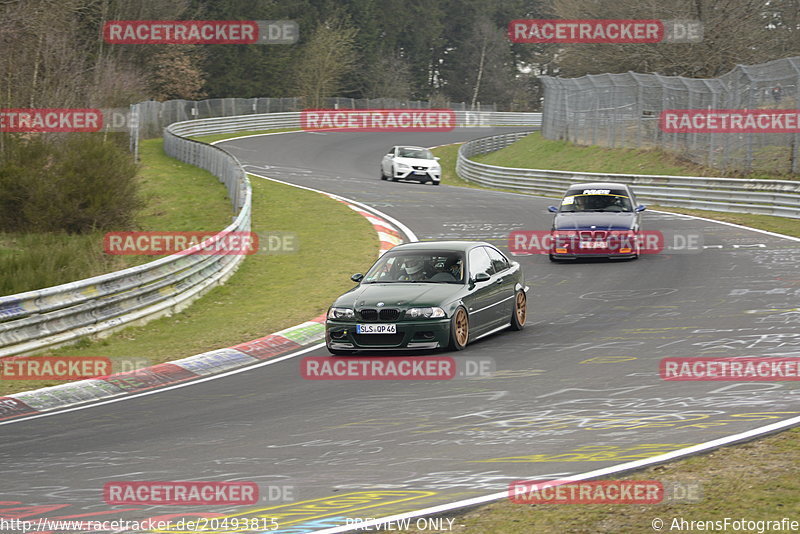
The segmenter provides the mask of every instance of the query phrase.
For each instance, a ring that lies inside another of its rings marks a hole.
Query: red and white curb
[[[330,195],[333,199],[343,203],[353,210],[361,215],[371,223],[376,231],[380,242],[379,252],[379,256],[395,246],[404,242],[404,240],[399,231],[393,227],[383,219],[371,213],[366,211],[362,208],[334,196]]]
[[[226,348],[211,351],[177,360],[123,373],[72,382],[0,397],[0,421],[13,422],[8,420],[31,417],[78,405],[138,394],[142,392],[191,381],[248,366],[318,343],[324,339],[325,316],[321,315],[306,322],[257,339]],[[376,210],[342,197],[319,191],[333,199],[343,203],[366,218],[372,225],[380,240],[379,255],[396,245],[408,240],[416,240],[414,234],[400,223]]]

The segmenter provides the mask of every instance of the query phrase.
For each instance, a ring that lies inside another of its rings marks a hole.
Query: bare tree
[[[477,61],[474,84],[470,104],[472,109],[476,108],[483,78],[489,63],[493,68],[494,74],[499,75],[497,66],[502,70],[503,63],[507,64],[511,60],[510,47],[504,33],[496,28],[494,24],[486,18],[480,18],[475,25],[475,37]]]
[[[447,86],[447,93],[455,100],[468,101],[474,110],[481,101],[498,103],[502,106],[508,106],[514,97],[514,90],[517,83],[515,76],[518,72],[515,59],[505,29],[501,29],[487,17],[481,15],[471,26],[470,38],[460,47],[451,52],[452,56],[444,73]]]
[[[196,46],[186,45],[167,47],[153,56],[150,70],[149,83],[150,94],[157,100],[181,99],[192,100],[197,100],[207,97],[202,89],[204,82],[203,72],[197,67],[199,63],[199,51]]]
[[[313,108],[322,107],[325,99],[338,93],[345,88],[345,78],[354,68],[356,64],[355,41],[357,30],[340,17],[334,17],[319,24],[309,41],[303,47],[299,62],[295,70],[295,86],[300,95],[305,97],[305,106]]]
[[[392,54],[383,56],[368,68],[367,79],[365,84],[364,93],[367,98],[388,98],[400,100],[408,100],[411,95],[411,87],[410,68],[408,62],[398,55]]]
[[[141,0],[134,2],[123,0],[6,0],[0,3],[0,93],[0,104],[5,107],[43,107],[116,106],[147,98],[144,71],[150,68],[151,58],[167,49],[159,45],[124,46],[105,44],[100,35],[105,21],[117,19],[161,20],[178,18],[189,9],[189,0]],[[187,72],[177,68],[170,83],[179,84]],[[162,71],[160,76],[165,80],[169,73]]]
[[[737,64],[753,64],[776,58],[774,44],[770,42],[771,34],[768,28],[765,10],[768,4],[763,0],[674,0],[670,2],[659,0],[616,0],[612,2],[587,2],[583,0],[552,0],[553,16],[563,19],[685,19],[700,20],[704,29],[704,40],[698,43],[608,44],[570,44],[559,47],[559,62],[562,74],[572,76],[609,72],[657,72],[661,74],[700,77],[713,77],[728,71]]]
[[[87,67],[84,53],[79,43],[76,16],[83,8],[81,0],[32,0],[25,2],[16,2],[3,5],[0,10],[3,52],[0,56],[0,69],[4,74],[4,105],[23,107],[55,107],[81,104]]]

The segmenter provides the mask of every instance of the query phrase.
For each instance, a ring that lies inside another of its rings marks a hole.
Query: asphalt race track
[[[701,235],[704,249],[644,255],[637,261],[551,264],[545,255],[519,255],[529,286],[527,327],[521,332],[505,331],[476,342],[455,358],[493,357],[497,370],[492,377],[431,381],[307,381],[300,376],[300,356],[238,374],[112,404],[0,426],[1,499],[22,506],[68,504],[57,513],[139,518],[182,512],[245,513],[279,517],[279,532],[304,532],[325,524],[325,518],[377,517],[505,490],[514,479],[557,478],[652,456],[800,416],[800,388],[792,382],[666,382],[659,377],[659,361],[665,357],[716,356],[800,356],[800,242],[697,219],[645,211],[644,227],[672,236]],[[439,145],[492,134],[496,129],[475,129],[443,133],[295,133],[237,139],[220,145],[237,156],[249,172],[341,195],[378,209],[408,226],[421,239],[476,239],[489,241],[505,249],[511,230],[548,230],[552,215],[545,211],[552,199],[474,189],[379,180],[379,159],[392,144]],[[293,486],[292,502],[271,501],[249,508],[108,507],[101,499],[105,481],[186,480],[254,481],[263,486]],[[333,231],[320,212],[321,231]],[[311,512],[305,501],[324,503]],[[328,355],[323,347],[304,355]]]

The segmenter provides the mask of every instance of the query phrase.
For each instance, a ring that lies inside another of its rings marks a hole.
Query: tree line
[[[325,97],[418,99],[439,102],[496,103],[500,110],[536,110],[542,101],[538,75],[577,75],[632,71],[700,77],[718,76],[739,63],[750,64],[800,54],[800,0],[547,0],[0,0],[0,108],[121,107],[144,100],[193,99],[228,97],[302,97],[304,107],[320,107]],[[63,231],[79,233],[105,228],[129,228],[141,203],[124,134],[96,137],[74,134],[0,134],[0,231]],[[509,20],[532,18],[557,19],[691,19],[703,22],[705,39],[694,44],[576,44],[572,45],[511,43],[506,33]],[[301,40],[294,45],[110,45],[101,39],[103,24],[115,20],[287,20],[298,22]]]
[[[0,107],[123,106],[146,99],[303,96],[309,108],[329,96],[438,100],[492,103],[509,110],[536,109],[540,101],[538,74],[577,76],[585,74],[632,71],[702,77],[718,76],[739,63],[750,64],[800,53],[800,0],[595,0],[255,0],[0,0]],[[509,42],[506,31],[509,20],[527,18],[591,19],[596,18],[694,19],[703,22],[706,36],[700,44],[521,44]],[[297,20],[301,39],[294,45],[109,45],[100,38],[104,22],[112,20]]]

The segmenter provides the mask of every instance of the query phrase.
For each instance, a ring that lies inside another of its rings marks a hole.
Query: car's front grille
[[[375,309],[363,309],[359,311],[361,318],[365,321],[377,321],[378,317],[378,311]]]
[[[395,321],[399,319],[400,314],[400,310],[391,308],[380,309],[379,316],[381,321]]]
[[[579,231],[579,235],[581,239],[592,240],[605,240],[607,236],[607,231]]]
[[[404,335],[403,333],[396,333],[394,334],[353,334],[353,337],[356,343],[360,346],[397,346],[402,342]]]
[[[359,311],[362,320],[367,322],[390,321],[395,321],[399,319],[400,315],[400,310],[395,308],[384,308],[379,310],[372,308],[364,308]]]
[[[411,167],[415,170],[422,171],[429,169],[427,167],[423,166],[413,166]]]

